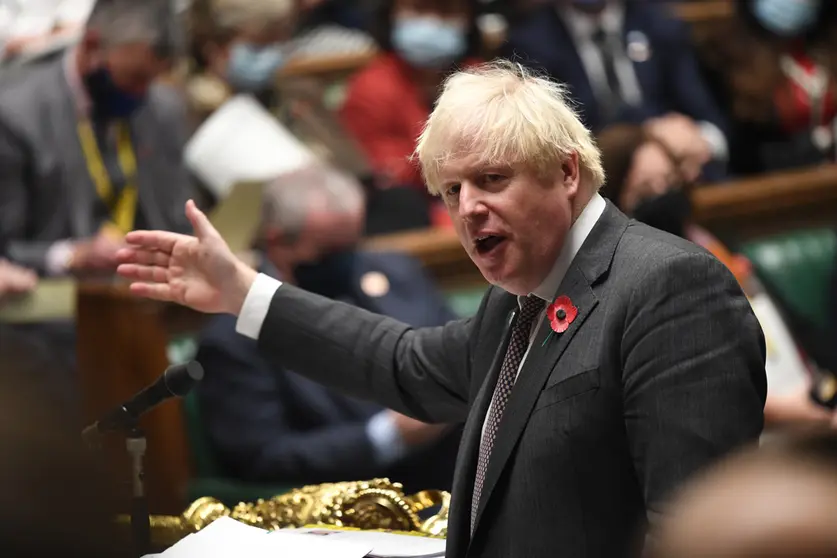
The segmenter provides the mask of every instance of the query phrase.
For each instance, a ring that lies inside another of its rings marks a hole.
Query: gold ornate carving
[[[306,486],[272,498],[251,503],[243,502],[231,509],[214,498],[204,497],[195,501],[179,516],[152,516],[151,523],[155,543],[167,546],[186,536],[203,528],[219,517],[227,516],[247,524],[271,530],[312,525],[354,529],[395,531],[437,537],[446,537],[450,496],[447,492],[428,490],[409,496],[404,494],[402,485],[383,479],[332,483]],[[439,507],[435,515],[422,520],[420,512]]]

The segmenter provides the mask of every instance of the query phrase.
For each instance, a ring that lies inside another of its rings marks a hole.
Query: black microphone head
[[[186,396],[195,384],[203,379],[204,375],[204,370],[198,361],[189,361],[189,362],[170,366],[164,373],[164,382],[166,387],[171,394],[179,397]]]

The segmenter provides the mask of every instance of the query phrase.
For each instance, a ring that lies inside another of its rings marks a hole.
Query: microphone
[[[193,387],[196,383],[203,379],[204,371],[201,365],[196,361],[191,361],[184,364],[172,365],[152,384],[141,391],[127,402],[111,411],[98,421],[86,427],[82,432],[82,437],[85,442],[92,442],[98,435],[119,430],[128,430],[134,427],[137,420],[140,416],[157,405],[169,398],[185,396]]]

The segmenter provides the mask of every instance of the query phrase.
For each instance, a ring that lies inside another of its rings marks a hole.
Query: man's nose
[[[487,208],[484,202],[484,192],[470,181],[464,181],[460,184],[459,201],[459,209],[460,217],[464,219],[470,219],[487,213]]]

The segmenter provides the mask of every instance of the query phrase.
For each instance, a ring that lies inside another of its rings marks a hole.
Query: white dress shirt
[[[618,3],[609,3],[600,14],[590,14],[574,9],[559,9],[558,14],[563,21],[574,43],[594,93],[598,99],[607,99],[609,89],[603,56],[593,38],[596,31],[600,28],[610,37],[619,37],[620,45],[624,31],[624,6]],[[634,66],[625,49],[614,49],[614,67],[620,90],[618,92],[625,103],[631,106],[639,106],[642,102],[642,92]],[[711,148],[714,160],[724,160],[728,159],[728,144],[725,135],[715,124],[705,121],[697,123],[704,138]],[[652,47],[642,32],[632,31],[628,35],[628,43],[632,42],[632,34],[637,35],[633,40],[645,43],[643,51],[648,56],[652,55]]]

